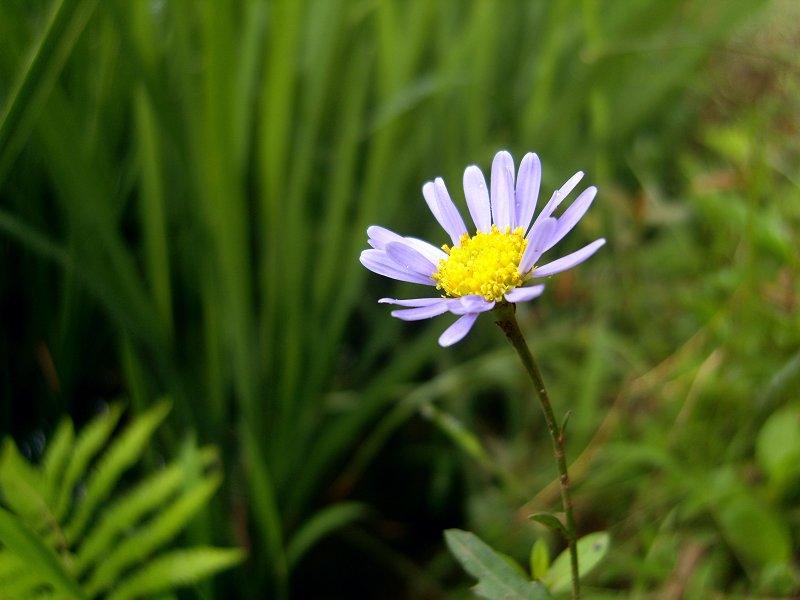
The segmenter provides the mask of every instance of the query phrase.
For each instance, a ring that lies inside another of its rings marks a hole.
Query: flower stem
[[[551,437],[558,470],[562,503],[566,519],[565,527],[571,565],[572,595],[573,600],[578,600],[580,596],[576,530],[565,451],[565,431],[556,421],[543,378],[520,329],[515,316],[515,304],[503,303],[494,308],[496,324],[501,328],[519,356],[533,383],[541,404],[547,426]]]

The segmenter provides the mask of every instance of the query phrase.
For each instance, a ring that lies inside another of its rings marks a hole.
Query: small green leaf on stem
[[[530,563],[531,575],[534,580],[543,580],[547,575],[550,564],[550,554],[547,544],[543,538],[539,538],[532,546],[530,557]]]
[[[607,553],[610,545],[610,535],[606,532],[595,532],[581,538],[577,542],[577,551],[581,568],[581,577],[585,576],[598,565]],[[569,552],[565,550],[554,560],[546,577],[542,581],[552,592],[557,593],[563,592],[569,589],[571,581],[571,568]]]
[[[565,414],[562,421],[560,428],[560,434],[563,436],[565,433],[567,425],[569,421],[571,415],[571,411],[569,409]]]
[[[570,536],[568,531],[563,523],[555,516],[549,513],[535,513],[528,518],[543,525],[563,536],[565,540],[569,540]]]

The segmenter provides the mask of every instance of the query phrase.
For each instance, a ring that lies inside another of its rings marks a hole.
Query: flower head
[[[469,233],[441,178],[425,184],[422,191],[430,210],[451,239],[452,246],[445,245],[440,248],[413,237],[404,237],[380,226],[372,226],[367,229],[370,248],[361,252],[360,261],[371,271],[398,280],[432,286],[441,291],[440,296],[403,300],[383,298],[378,301],[405,307],[390,314],[404,320],[422,320],[448,312],[460,316],[439,338],[441,346],[449,346],[461,340],[469,331],[480,313],[493,309],[497,303],[519,303],[539,297],[545,285],[529,285],[536,279],[566,270],[588,259],[606,241],[601,238],[568,255],[537,267],[538,260],[571,230],[587,211],[598,191],[594,186],[587,188],[558,218],[552,215],[582,178],[584,173],[578,172],[556,191],[531,225],[536,207],[541,179],[541,164],[536,154],[528,153],[522,159],[516,179],[513,159],[507,151],[499,151],[493,159],[490,191],[487,187],[482,171],[471,165],[464,172],[463,185],[468,209],[476,228],[475,234]]]

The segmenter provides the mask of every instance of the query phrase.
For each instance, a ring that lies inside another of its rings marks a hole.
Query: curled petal
[[[581,180],[585,174],[581,171],[577,171],[568,181],[563,184],[559,190],[560,195],[564,198],[566,198]]]
[[[384,227],[374,225],[367,228],[368,242],[373,248],[380,249],[384,249],[386,244],[393,241],[398,241],[402,239],[402,236]]]
[[[446,300],[438,303],[420,307],[396,310],[392,311],[391,315],[399,319],[409,321],[422,320],[434,317],[442,314],[448,311]]]
[[[532,269],[547,247],[550,240],[557,225],[557,219],[550,217],[537,222],[531,230],[529,234],[528,243],[519,266],[519,273],[524,276]]]
[[[470,313],[476,313],[485,312],[491,310],[495,305],[494,301],[488,301],[481,296],[477,295],[469,295],[455,299],[449,300],[449,312],[459,315]]]
[[[382,298],[377,301],[380,303],[390,304],[410,307],[418,307],[429,306],[434,304],[438,304],[442,302],[446,302],[446,298],[436,297],[425,297],[427,298],[407,299],[402,299]]]
[[[536,208],[541,180],[541,164],[537,155],[533,153],[528,153],[523,158],[520,164],[515,193],[515,226],[527,231]]]
[[[583,177],[583,172],[577,172],[560,188],[554,192],[552,196],[539,215],[534,223],[534,228],[541,219],[542,220],[551,216],[562,202],[580,181]]]
[[[579,196],[564,212],[558,219],[557,226],[546,246],[543,251],[545,251],[552,247],[562,239],[577,224],[587,211],[595,197],[597,192],[597,188],[593,186],[583,191]]]
[[[447,254],[440,248],[420,239],[411,237],[405,237],[400,239],[409,246],[421,254],[435,265],[438,265],[439,261],[447,258]]]
[[[516,288],[507,292],[504,296],[507,301],[511,303],[516,303],[528,301],[540,296],[543,292],[545,286],[542,284],[532,286]]]
[[[514,199],[514,164],[513,159],[507,151],[501,151],[496,154],[492,164],[491,181],[491,211],[494,224],[502,231],[507,227],[515,228]]]
[[[435,265],[422,254],[403,242],[392,242],[386,245],[386,254],[402,268],[416,273],[422,276],[430,277],[436,270]]]
[[[445,330],[439,338],[439,344],[443,347],[447,347],[452,345],[464,338],[471,329],[478,316],[478,313],[469,313],[460,317],[455,323]]]
[[[437,220],[450,237],[454,245],[458,245],[462,235],[467,232],[466,227],[446,188],[444,181],[440,178],[436,178],[435,182],[428,182],[423,187],[423,195],[432,213]]]
[[[588,259],[595,252],[605,243],[605,239],[601,238],[578,250],[568,255],[535,269],[533,275],[535,277],[543,277],[555,274],[573,267]]]
[[[491,214],[489,193],[486,184],[484,176],[481,170],[475,166],[468,166],[464,173],[463,184],[466,199],[469,211],[477,230],[482,232],[487,233],[491,230]]]
[[[382,250],[373,249],[363,250],[360,256],[360,262],[368,269],[376,273],[396,280],[433,286],[436,284],[430,276],[424,276],[416,272],[408,270],[402,268]]]

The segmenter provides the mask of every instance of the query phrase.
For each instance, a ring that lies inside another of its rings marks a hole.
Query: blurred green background
[[[143,463],[153,472],[188,439],[218,446],[226,481],[187,534],[194,542],[245,547],[249,558],[205,587],[180,592],[186,598],[468,598],[470,582],[443,547],[443,528],[470,528],[500,550],[524,560],[533,541],[544,536],[555,553],[561,543],[526,517],[559,506],[548,439],[526,375],[488,317],[461,344],[444,351],[435,342],[447,319],[408,324],[392,319],[377,297],[409,297],[415,289],[368,273],[357,260],[373,222],[438,244],[447,242],[421,199],[421,184],[442,175],[462,210],[461,176],[468,163],[488,169],[495,151],[537,152],[543,161],[543,197],[580,169],[601,192],[586,218],[559,248],[563,254],[603,235],[610,243],[589,262],[550,281],[545,296],[519,310],[523,329],[544,373],[559,415],[571,410],[568,440],[579,532],[611,531],[611,554],[587,581],[588,598],[685,598],[796,597],[800,592],[800,258],[800,58],[800,4],[793,0],[205,0],[3,0],[0,4],[0,427],[35,462],[64,414],[83,424],[111,400],[124,399],[136,415],[168,396],[174,408]]]

